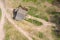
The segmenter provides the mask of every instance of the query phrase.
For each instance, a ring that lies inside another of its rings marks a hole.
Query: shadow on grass
[[[56,6],[60,8],[60,0],[54,0],[52,3],[52,5]]]

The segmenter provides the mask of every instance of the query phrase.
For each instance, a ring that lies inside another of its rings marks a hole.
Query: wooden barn
[[[24,7],[21,6],[17,7],[17,8],[13,10],[13,19],[18,20],[22,20],[26,18],[27,13],[28,9]]]

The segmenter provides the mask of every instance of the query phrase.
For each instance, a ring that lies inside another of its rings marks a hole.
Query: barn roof
[[[17,9],[17,13],[15,19],[17,20],[21,20],[25,19],[25,18],[27,14],[27,10],[23,9],[25,8],[20,7],[18,8]]]

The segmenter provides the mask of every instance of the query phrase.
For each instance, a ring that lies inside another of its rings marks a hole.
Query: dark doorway
[[[13,9],[13,18],[14,20],[17,14],[17,10],[15,9]]]

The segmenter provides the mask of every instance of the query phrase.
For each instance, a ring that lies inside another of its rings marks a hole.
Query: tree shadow
[[[51,12],[50,15],[51,15],[50,18],[50,22],[52,22],[56,24],[60,24],[60,12]]]
[[[60,35],[60,12],[50,12],[50,16],[51,14],[50,19],[49,21],[55,24],[56,24],[56,28],[53,30],[55,33],[55,34],[59,39]]]
[[[52,5],[56,6],[60,8],[60,0],[54,0],[52,3]]]

